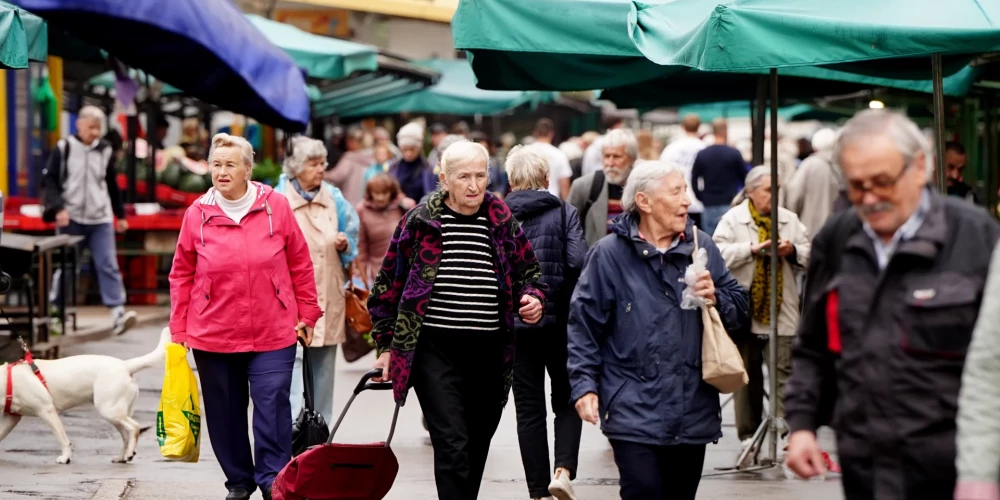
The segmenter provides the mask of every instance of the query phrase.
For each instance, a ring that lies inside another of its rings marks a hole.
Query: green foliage
[[[277,181],[282,172],[282,165],[270,158],[267,158],[256,164],[252,172],[252,180],[264,183],[273,186],[277,184]]]

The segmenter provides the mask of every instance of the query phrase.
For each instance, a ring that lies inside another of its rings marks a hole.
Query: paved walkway
[[[75,449],[71,465],[54,464],[59,448],[47,427],[38,419],[26,418],[0,446],[0,498],[5,500],[70,499],[184,500],[221,499],[225,497],[224,478],[213,455],[208,438],[203,441],[199,464],[171,463],[160,458],[153,430],[142,434],[135,462],[123,465],[109,463],[122,445],[118,433],[89,406],[67,411],[62,417]],[[387,500],[428,500],[437,498],[433,480],[432,449],[420,422],[420,411],[415,397],[402,409],[393,447],[400,461],[400,473]],[[837,481],[815,482],[785,480],[777,469],[764,473],[704,478],[698,499],[830,500],[842,497]],[[513,402],[507,408],[494,439],[480,498],[484,500],[511,500],[528,498],[516,437]],[[582,500],[618,498],[617,472],[608,442],[596,428],[586,423],[582,441],[577,491]],[[353,443],[384,440],[393,407],[387,392],[361,395],[343,424],[337,439]],[[64,355],[97,353],[129,358],[150,351],[163,324],[138,329],[126,335],[66,348]],[[154,425],[163,369],[159,367],[137,374],[140,391],[134,416],[142,425]],[[732,407],[724,408],[725,438],[708,449],[705,472],[733,463],[739,446],[734,434]],[[367,358],[351,364],[339,360],[335,406],[341,409],[357,380],[371,365],[372,359]]]

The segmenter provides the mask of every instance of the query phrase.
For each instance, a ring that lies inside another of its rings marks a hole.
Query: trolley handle
[[[378,368],[369,371],[364,375],[355,388],[352,394],[332,428],[326,443],[331,445],[335,435],[348,411],[357,396],[362,392],[369,390],[376,390],[383,391],[392,389],[392,382],[379,383],[371,382],[371,378],[382,375],[382,369]],[[392,440],[397,422],[400,407],[397,403],[394,408],[391,425],[388,436],[385,442],[385,447],[389,447]]]
[[[382,368],[375,368],[364,374],[364,375],[355,388],[353,393],[356,395],[366,390],[392,390],[392,383],[388,382],[378,383],[369,381],[374,377],[382,376]]]

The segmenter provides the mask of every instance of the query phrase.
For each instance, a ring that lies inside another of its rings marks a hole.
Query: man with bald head
[[[684,174],[687,185],[688,197],[692,202],[688,210],[688,214],[698,227],[702,225],[701,215],[704,210],[704,204],[696,197],[692,182],[692,171],[696,156],[705,146],[704,142],[700,139],[698,133],[701,123],[698,114],[691,113],[684,116],[682,123],[684,131],[684,136],[668,144],[661,155],[660,160],[672,164]]]

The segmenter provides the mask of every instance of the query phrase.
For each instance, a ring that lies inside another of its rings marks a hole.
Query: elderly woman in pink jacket
[[[321,316],[309,249],[287,199],[264,184],[249,181],[253,164],[253,149],[245,139],[218,133],[213,139],[208,158],[214,186],[188,209],[184,217],[170,274],[171,304],[170,327],[173,341],[193,350],[203,391],[205,416],[214,452],[227,477],[228,500],[245,500],[259,487],[265,499],[270,500],[271,482],[291,457],[291,426],[290,390],[297,335],[309,343],[316,322]],[[254,448],[252,455],[247,424],[247,411],[251,398],[254,404],[253,422]]]

